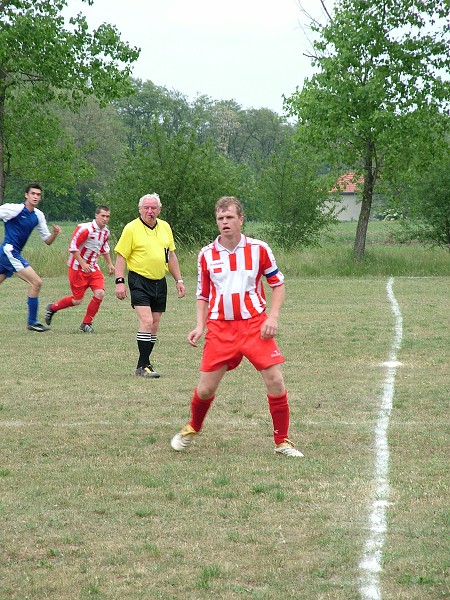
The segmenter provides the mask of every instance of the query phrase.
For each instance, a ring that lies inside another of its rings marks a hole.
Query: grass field
[[[107,295],[95,322],[96,333],[88,336],[77,331],[86,305],[55,315],[50,333],[26,332],[26,286],[16,277],[0,286],[1,335],[2,341],[0,419],[0,600],[45,599],[69,600],[206,599],[247,599],[352,600],[361,598],[361,557],[370,532],[369,515],[376,497],[375,435],[388,357],[393,337],[394,320],[386,292],[387,275],[316,277],[295,274],[295,259],[283,258],[287,268],[287,299],[280,323],[279,343],[286,357],[284,371],[291,403],[291,436],[306,456],[302,460],[290,460],[273,455],[270,419],[262,381],[247,363],[226,377],[200,434],[188,452],[179,455],[170,449],[170,438],[188,418],[190,395],[197,380],[200,351],[188,347],[186,334],[195,324],[194,274],[187,255],[185,267],[188,297],[177,301],[173,287],[153,358],[162,378],[146,381],[133,376],[136,359],[136,319],[129,305],[116,301],[112,279],[107,279]],[[449,367],[449,277],[401,277],[394,273],[393,290],[403,317],[403,333],[388,431],[390,495],[379,579],[380,600],[433,600],[449,598]],[[63,274],[45,279],[41,295],[41,317],[46,303],[68,293],[67,277]]]
[[[363,262],[354,262],[352,258],[356,227],[356,222],[345,222],[334,225],[331,230],[323,234],[320,247],[303,249],[293,252],[283,251],[275,248],[278,262],[287,276],[292,277],[300,276],[325,277],[416,276],[450,276],[450,251],[437,248],[427,248],[418,244],[398,244],[394,242],[395,234],[399,227],[397,222],[389,222],[371,221],[368,228],[365,258]],[[52,277],[66,274],[67,248],[75,223],[61,223],[63,233],[50,248],[43,244],[35,231],[24,250],[24,255],[43,277]],[[181,244],[177,251],[183,274],[195,276],[198,247],[185,247]],[[261,223],[248,223],[245,228],[247,235],[261,237]],[[114,236],[112,236],[111,247],[115,246]]]

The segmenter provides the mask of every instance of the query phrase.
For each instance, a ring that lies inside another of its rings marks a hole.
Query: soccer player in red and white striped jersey
[[[172,438],[171,447],[178,452],[184,450],[201,429],[218,387],[226,371],[236,368],[245,356],[261,374],[267,389],[267,398],[273,425],[273,433],[276,454],[292,457],[303,457],[302,453],[294,447],[288,436],[289,420],[289,407],[287,394],[280,365],[285,361],[274,339],[278,328],[278,318],[284,299],[284,277],[278,268],[273,254],[268,244],[260,240],[249,238],[242,234],[244,218],[242,205],[236,198],[225,196],[216,203],[216,222],[220,233],[216,240],[201,250],[198,259],[197,311],[197,327],[188,334],[188,342],[195,347],[206,328],[205,342],[200,369],[200,379],[191,401],[191,420]],[[263,277],[272,291],[270,310],[266,314],[266,302],[263,284]]]
[[[81,304],[88,287],[92,290],[93,295],[88,304],[86,312],[80,327],[81,331],[85,333],[93,333],[92,322],[99,309],[105,294],[104,276],[98,264],[98,256],[102,255],[105,259],[108,266],[108,274],[112,275],[114,271],[114,266],[110,257],[109,237],[110,233],[107,225],[110,218],[110,210],[107,205],[97,206],[94,221],[77,225],[74,231],[69,245],[68,274],[69,282],[72,294],[47,305],[45,316],[45,321],[49,326],[55,312]]]

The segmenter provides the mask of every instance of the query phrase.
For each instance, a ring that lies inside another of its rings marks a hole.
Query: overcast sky
[[[122,40],[141,48],[141,53],[132,73],[136,77],[184,94],[191,100],[198,94],[204,94],[215,100],[235,100],[244,108],[268,108],[282,115],[282,95],[291,95],[312,72],[309,59],[302,56],[310,47],[300,26],[305,20],[301,13],[297,0],[96,0],[92,8],[79,0],[69,0],[67,13],[71,15],[84,12],[92,29],[103,22],[114,24],[121,33]],[[320,14],[320,0],[302,0],[302,6]]]

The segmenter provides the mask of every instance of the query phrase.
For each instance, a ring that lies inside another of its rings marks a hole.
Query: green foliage
[[[181,93],[128,77],[139,50],[122,43],[115,27],[105,24],[90,32],[82,14],[66,22],[62,15],[71,4],[63,0],[20,0],[1,3],[0,64],[0,148],[0,200],[17,201],[23,197],[24,184],[37,179],[45,186],[44,210],[50,220],[91,218],[96,203],[112,204],[112,229],[118,234],[125,223],[137,216],[137,200],[148,191],[158,191],[164,204],[162,216],[170,222],[179,241],[199,244],[216,234],[213,211],[215,200],[226,193],[239,196],[245,207],[247,223],[262,220],[270,222],[263,233],[285,248],[315,245],[330,223],[333,199],[327,191],[335,186],[338,175],[350,170],[365,177],[360,223],[355,234],[354,254],[364,252],[368,222],[378,196],[398,195],[396,208],[426,226],[416,237],[434,239],[434,243],[445,244],[446,186],[441,194],[434,157],[444,153],[444,134],[450,123],[444,112],[449,97],[448,66],[448,30],[442,24],[449,4],[443,0],[435,2],[341,0],[327,26],[312,24],[315,35],[314,60],[320,71],[285,103],[289,113],[299,119],[298,128],[269,110],[244,110],[235,100],[215,100],[203,95],[191,102]],[[425,171],[426,190],[413,174]],[[408,183],[399,182],[399,174],[407,174]],[[295,129],[297,148],[290,140]],[[4,195],[5,177],[9,184]]]
[[[111,183],[116,175],[117,165],[123,161],[126,155],[126,130],[113,106],[101,108],[94,99],[88,99],[85,105],[81,106],[76,112],[62,107],[57,107],[56,111],[64,128],[65,134],[71,138],[76,149],[77,154],[84,157],[89,169],[77,171],[75,181],[65,180],[60,183],[61,188],[59,193],[45,193],[45,204],[48,214],[57,219],[65,219],[82,220],[93,216],[96,204],[100,201],[99,196],[111,187]],[[71,211],[62,212],[71,205]]]
[[[8,176],[9,187],[19,184],[22,190],[29,181],[51,182],[55,192],[75,182],[75,176],[82,176],[89,171],[89,166],[85,157],[78,153],[72,137],[68,135],[55,111],[47,104],[31,107],[29,100],[26,95],[18,91],[12,99],[6,103],[6,114],[3,124],[3,129],[8,157],[6,172]],[[9,200],[8,191],[14,193],[14,190],[5,189],[5,201]]]
[[[405,214],[410,218],[402,221],[403,229],[402,233],[404,237],[417,240],[424,243],[450,249],[450,146],[447,145],[445,152],[436,157],[433,163],[423,168],[417,168],[408,173],[408,179],[399,185],[398,193],[395,203],[404,207]]]
[[[291,126],[285,123],[285,120],[269,109],[257,109],[243,110],[234,101],[218,101],[209,105],[205,110],[203,116],[203,122],[208,124],[207,127],[202,127],[202,138],[209,140],[213,140],[218,151],[238,163],[250,165],[257,173],[264,163],[269,160],[279,144],[284,140],[286,133],[291,131]]]
[[[291,129],[278,115],[268,110],[244,110],[234,101],[215,101],[206,96],[200,96],[190,104],[183,95],[155,85],[151,82],[134,81],[135,94],[131,97],[116,102],[117,109],[127,131],[129,150],[132,157],[138,154],[151,154],[153,150],[149,148],[159,143],[161,131],[169,142],[177,144],[189,137],[196,145],[208,146],[207,153],[216,155],[217,167],[221,172],[224,165],[235,167],[246,186],[239,185],[241,192],[240,196],[245,205],[247,217],[251,219],[258,217],[261,200],[256,197],[254,189],[247,183],[260,172]],[[229,192],[233,177],[231,172],[230,179],[219,195]],[[195,182],[193,188],[204,187],[201,182]]]
[[[31,100],[40,103],[55,99],[65,102],[81,103],[86,96],[93,95],[103,101],[131,92],[129,81],[132,63],[139,57],[139,50],[122,42],[116,27],[104,23],[90,33],[85,17],[81,13],[69,19],[70,27],[66,27],[62,11],[69,3],[65,0],[16,0],[2,3],[3,13],[0,59],[3,75],[0,90],[9,94],[15,89],[23,89],[28,82],[26,92]]]
[[[245,198],[247,189],[246,180],[248,176],[246,169],[217,154],[211,143],[198,144],[196,131],[185,127],[171,136],[156,119],[151,132],[147,134],[147,143],[137,148],[134,155],[129,155],[119,172],[107,201],[114,212],[114,230],[116,235],[126,223],[138,216],[137,206],[139,198],[147,193],[155,192],[160,195],[163,206],[161,217],[169,222],[177,239],[186,242],[205,242],[216,236],[216,229],[214,217],[214,204],[221,195],[236,195],[241,198]]]
[[[172,92],[161,86],[157,86],[150,81],[132,80],[133,94],[114,102],[118,114],[127,132],[128,149],[133,156],[140,146],[148,144],[148,135],[153,128],[153,124],[156,119],[168,135],[174,135],[180,128],[192,123],[192,110],[186,98],[178,92]]]
[[[105,24],[90,33],[85,17],[81,14],[70,19],[68,28],[61,13],[68,3],[64,0],[16,0],[2,3],[2,26],[0,30],[0,153],[2,159],[0,166],[0,202],[3,201],[6,177],[14,174],[16,178],[29,179],[31,174],[38,173],[46,178],[56,190],[58,186],[56,172],[62,166],[65,177],[70,178],[68,164],[77,173],[76,167],[71,161],[74,155],[70,142],[61,137],[61,142],[54,142],[60,135],[61,130],[51,116],[45,121],[49,101],[78,107],[87,97],[94,96],[103,104],[114,98],[131,93],[129,77],[132,63],[138,58],[139,50],[122,42],[115,27]],[[26,159],[32,166],[26,170],[22,167]]]
[[[318,176],[320,165],[316,157],[297,146],[291,140],[287,142],[274,153],[271,160],[263,171],[259,182],[260,196],[264,198],[263,207],[263,217],[265,224],[265,231],[276,244],[284,248],[305,247],[317,244],[321,233],[333,221],[332,210],[333,205],[330,201],[328,178]]]
[[[375,0],[342,0],[337,3],[332,19],[324,26],[314,23],[312,28],[317,38],[314,44],[313,63],[320,71],[304,84],[303,88],[287,99],[286,106],[291,115],[299,119],[299,135],[301,142],[324,153],[332,165],[363,174],[365,182],[361,207],[361,213],[355,241],[355,257],[360,259],[364,255],[365,240],[375,186],[381,175],[398,170],[405,170],[416,155],[429,156],[435,149],[435,139],[443,136],[443,129],[449,123],[436,117],[448,105],[450,83],[441,76],[450,68],[450,57],[448,50],[448,25],[444,19],[448,14],[448,0],[425,0],[419,3],[412,0],[389,0],[382,2]]]
[[[81,210],[81,204],[79,194],[75,186],[67,186],[65,190],[60,192],[54,192],[51,187],[44,191],[43,200],[40,207],[44,212],[48,221],[53,222],[65,221],[69,219],[78,222],[87,216],[86,220],[93,220],[95,211],[95,204],[88,205],[84,204],[84,214]]]
[[[204,242],[216,235],[213,212],[214,203],[222,195],[237,195],[244,204],[247,221],[264,219],[268,211],[273,215],[274,230],[270,232],[273,238],[293,245],[313,243],[321,228],[327,225],[328,219],[320,205],[328,194],[318,193],[316,173],[322,169],[317,160],[302,159],[299,166],[299,157],[306,154],[297,151],[289,142],[294,128],[270,110],[243,110],[233,101],[214,101],[205,96],[198,97],[191,105],[183,96],[146,82],[135,81],[135,96],[116,102],[118,111],[128,132],[129,154],[111,189],[115,214],[121,226],[134,217],[137,199],[153,189],[160,194],[164,204],[164,215],[174,228],[179,240]],[[297,206],[299,196],[304,213],[299,224]],[[289,241],[283,232],[286,222],[290,228]],[[133,201],[129,202],[132,189]]]

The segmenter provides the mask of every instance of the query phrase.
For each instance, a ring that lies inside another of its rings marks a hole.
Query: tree
[[[325,26],[313,21],[311,27],[317,39],[313,43],[312,65],[319,68],[319,72],[306,81],[302,89],[286,99],[286,107],[290,115],[298,117],[300,142],[315,148],[331,163],[356,172],[356,177],[363,175],[364,181],[361,206],[354,247],[354,259],[363,259],[367,231],[375,185],[380,178],[386,177],[396,169],[407,169],[409,160],[421,153],[425,161],[434,153],[436,140],[443,139],[443,132],[436,129],[449,121],[437,118],[441,112],[448,110],[450,95],[449,81],[443,79],[450,67],[448,12],[448,0],[338,0],[333,14]]]
[[[73,179],[64,179],[66,193],[61,191],[55,199],[56,203],[52,204],[47,191],[45,195],[46,214],[55,219],[64,219],[77,220],[91,216],[94,212],[98,195],[103,193],[110,185],[116,174],[118,168],[125,158],[127,149],[125,128],[113,106],[100,107],[96,101],[91,98],[76,111],[57,107],[56,108],[66,135],[72,141],[75,148],[75,154],[81,157],[86,165],[84,172],[78,171]],[[77,200],[76,212],[69,215],[66,210],[64,218],[64,207],[72,197]]]
[[[11,132],[16,128],[21,129],[37,108],[53,101],[78,107],[87,97],[94,96],[102,103],[131,93],[130,77],[131,65],[139,57],[139,50],[121,41],[119,33],[115,27],[104,23],[90,33],[85,17],[81,14],[71,18],[67,28],[62,11],[68,4],[67,0],[0,0],[1,27],[0,32],[0,203],[3,202],[6,182],[16,151],[31,158],[36,155],[36,144],[39,148],[38,136],[31,136],[26,147],[19,148],[12,143]],[[83,0],[92,5],[94,0]],[[21,109],[17,112],[17,103]]]
[[[400,221],[409,239],[413,238],[423,243],[438,246],[450,250],[450,144],[448,140],[445,150],[437,156],[431,164],[425,166],[417,165],[408,172],[399,184],[396,196],[393,200],[392,206],[400,207],[399,211],[405,218]]]
[[[290,128],[285,119],[268,109],[256,109],[244,110],[235,100],[219,101],[214,101],[205,96],[201,96],[193,103],[193,113],[197,118],[197,124],[200,140],[214,140],[216,147],[221,154],[230,158],[237,163],[251,166],[257,172],[261,166],[273,153]]]
[[[136,92],[132,97],[119,100],[115,104],[126,129],[130,156],[126,163],[126,170],[133,173],[134,185],[125,172],[128,190],[137,188],[138,195],[143,194],[148,185],[164,194],[165,211],[170,207],[172,223],[176,223],[180,213],[181,231],[191,230],[199,238],[205,239],[203,224],[197,225],[205,218],[203,209],[207,206],[205,192],[209,190],[214,201],[216,194],[231,193],[231,188],[241,196],[246,205],[246,214],[249,219],[257,217],[261,201],[256,197],[254,184],[258,174],[286,136],[290,128],[279,116],[269,110],[245,111],[234,101],[215,101],[204,95],[200,95],[191,103],[180,93],[156,86],[151,82],[135,81]],[[188,183],[191,188],[191,197],[183,195]],[[138,174],[135,166],[139,163],[146,173]],[[184,161],[189,166],[186,171],[182,166]],[[179,210],[175,207],[175,202],[181,202]],[[206,217],[210,223],[208,211],[206,207]],[[237,184],[237,173],[242,182]],[[187,214],[193,221],[186,222]]]
[[[298,146],[292,135],[281,143],[271,156],[259,178],[261,219],[267,223],[265,229],[278,245],[286,249],[313,246],[318,243],[320,233],[334,222],[334,203],[329,193],[330,179],[324,175],[320,175],[321,166],[316,155],[307,148]]]
[[[252,109],[239,112],[238,116],[239,120],[239,125],[234,136],[230,138],[229,147],[229,155],[234,158],[237,162],[245,162],[246,164],[253,165],[257,171],[272,155],[291,128],[286,124],[284,119],[269,109]]]
[[[155,119],[160,123],[169,135],[176,134],[179,129],[191,122],[191,109],[185,96],[176,91],[170,91],[162,86],[157,86],[150,81],[133,80],[132,84],[134,93],[115,102],[115,106],[127,132],[128,148],[133,155],[140,146],[148,141],[148,132],[152,130]]]
[[[147,135],[122,164],[111,186],[111,190],[106,199],[114,214],[114,233],[120,233],[120,229],[129,221],[136,218],[138,199],[146,193],[156,192],[160,195],[163,206],[163,218],[169,220],[178,241],[204,243],[214,235],[214,203],[220,196],[226,194],[246,197],[246,182],[247,174],[245,168],[218,154],[212,142],[198,143],[196,128],[188,124],[179,129],[175,134],[170,134],[158,119],[154,119],[153,124]]]
[[[48,213],[48,194],[51,190],[57,195],[75,183],[75,176],[81,179],[89,173],[90,167],[85,157],[78,151],[73,138],[65,129],[64,122],[57,110],[56,103],[48,103],[41,105],[35,105],[31,115],[29,100],[19,93],[14,96],[14,105],[10,111],[6,120],[7,158],[5,169],[8,179],[8,185],[4,192],[3,201],[17,201],[17,196],[22,197],[24,190],[24,182],[39,181],[45,185],[46,197],[46,209]]]

